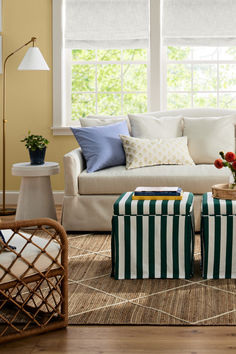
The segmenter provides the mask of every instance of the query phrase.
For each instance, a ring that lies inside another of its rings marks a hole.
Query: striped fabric
[[[119,197],[114,204],[114,215],[188,215],[192,212],[193,206],[193,194],[188,192],[183,192],[183,200],[164,200],[166,201],[158,200],[132,200],[133,192],[126,192]]]
[[[214,198],[213,199],[211,191],[203,195],[202,204],[202,215],[236,215],[236,201],[232,200],[226,200]]]
[[[233,237],[236,231],[236,205],[236,201],[230,200],[220,200],[212,197],[212,193],[207,193],[203,195],[202,212],[202,230],[201,228],[202,244],[203,270],[203,276],[205,279],[236,278],[236,242],[234,242]]]
[[[121,215],[114,215],[112,221],[112,262],[113,268],[112,275],[117,279],[133,279],[156,278],[189,278],[192,276],[193,260],[194,236],[193,214],[192,210],[193,196],[191,193],[186,193],[186,198],[179,203],[178,215],[174,215],[176,201],[171,201],[170,206],[164,201],[144,201],[141,209],[137,204],[137,201],[133,201],[127,202],[132,194],[129,192],[121,196],[114,205],[114,212],[119,212]],[[189,213],[185,215],[179,215],[180,211]],[[155,216],[155,210],[159,214]],[[137,214],[133,215],[136,209]],[[162,204],[166,205],[163,208]],[[167,214],[170,211],[171,215]]]

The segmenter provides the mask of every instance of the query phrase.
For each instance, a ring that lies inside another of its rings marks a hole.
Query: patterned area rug
[[[196,234],[195,249],[195,276],[189,280],[172,280],[158,279],[136,280],[115,280],[110,277],[111,269],[111,240],[109,234],[84,234],[80,235],[69,235],[69,322],[72,326],[76,324],[131,325],[236,325],[236,280],[205,280],[201,278],[200,265],[200,237]]]

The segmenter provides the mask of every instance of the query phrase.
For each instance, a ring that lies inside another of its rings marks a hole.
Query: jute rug
[[[236,325],[236,280],[205,280],[201,278],[200,267],[200,237],[196,234],[195,251],[195,276],[189,280],[172,280],[158,279],[136,280],[115,280],[110,277],[111,269],[111,240],[109,234],[84,234],[80,235],[69,235],[69,322],[72,326],[76,324],[129,325]]]

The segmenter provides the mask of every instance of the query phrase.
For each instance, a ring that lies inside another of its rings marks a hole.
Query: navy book
[[[178,187],[137,187],[134,192],[134,195],[139,196],[180,196],[182,192],[182,188]]]

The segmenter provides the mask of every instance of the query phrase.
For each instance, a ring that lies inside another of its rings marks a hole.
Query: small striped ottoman
[[[181,201],[165,200],[132,200],[132,192],[128,192],[121,195],[114,204],[114,214],[112,220],[112,275],[116,279],[134,279],[157,278],[190,278],[193,273],[194,226],[193,217],[193,194],[185,192]]]
[[[202,251],[203,279],[217,279],[236,278],[236,238],[235,240],[236,232],[236,201],[232,200],[226,200],[213,198],[211,192],[203,194],[201,225]]]

